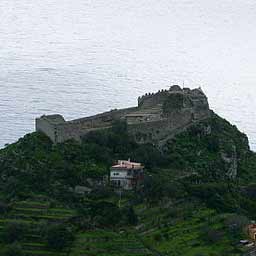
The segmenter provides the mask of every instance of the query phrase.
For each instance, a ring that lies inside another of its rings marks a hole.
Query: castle
[[[150,93],[138,98],[138,106],[124,109],[110,111],[92,116],[70,121],[66,121],[61,115],[44,115],[36,119],[36,130],[44,133],[55,143],[60,143],[72,139],[80,142],[83,136],[92,131],[110,128],[115,121],[125,121],[127,124],[128,132],[133,136],[137,143],[152,143],[156,145],[164,144],[167,140],[195,123],[210,117],[210,111],[207,98],[201,89],[180,88],[178,85],[174,85],[168,90],[162,90],[155,93]]]

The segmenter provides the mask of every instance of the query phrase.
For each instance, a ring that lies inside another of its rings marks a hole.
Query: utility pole
[[[118,207],[121,208],[121,204],[122,194],[122,190],[120,188],[119,193],[119,200]]]

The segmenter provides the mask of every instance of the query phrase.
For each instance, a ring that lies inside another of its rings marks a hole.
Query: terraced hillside
[[[64,256],[68,255],[73,256],[138,256],[147,256],[154,255],[149,249],[144,246],[142,242],[134,233],[132,229],[126,231],[124,230],[119,231],[107,229],[88,230],[83,232],[79,231],[76,235],[74,242],[69,244],[64,250],[56,250],[49,248],[46,241],[42,230],[48,225],[60,223],[64,223],[68,226],[72,217],[76,216],[76,211],[53,205],[49,202],[28,200],[24,201],[16,202],[11,206],[11,210],[6,214],[1,216],[0,221],[0,256],[6,246],[5,236],[4,234],[10,225],[17,227],[22,226],[24,230],[22,235],[23,237],[18,239],[18,244],[25,256]]]
[[[43,236],[42,231],[42,227],[50,224],[57,223],[61,223],[65,222],[75,215],[75,213],[73,210],[67,209],[60,207],[55,207],[51,206],[49,202],[31,201],[21,201],[13,204],[10,212],[5,216],[1,216],[0,223],[0,229],[2,241],[2,249],[4,248],[3,233],[10,225],[17,226],[21,226],[25,229],[24,236],[19,243],[21,247],[23,252],[27,255],[36,256],[61,256],[67,255],[68,251],[57,252],[48,248],[47,244]]]
[[[214,210],[206,208],[195,208],[192,215],[190,210],[188,215],[184,214],[184,208],[182,213],[177,210],[174,211],[170,209],[168,210],[157,207],[150,209],[137,208],[137,211],[140,216],[140,220],[139,233],[145,244],[153,248],[163,255],[178,256],[182,255],[186,256],[201,255],[211,255],[213,256],[225,255],[240,256],[246,249],[239,245],[239,237],[236,236],[235,231],[229,229],[232,221],[238,217],[233,214],[219,214]],[[156,216],[153,219],[152,216]]]
[[[81,233],[78,235],[71,253],[70,256],[146,256],[155,255],[145,247],[141,241],[131,232],[122,231],[120,232],[115,232],[108,230],[96,230],[92,231],[89,231]]]

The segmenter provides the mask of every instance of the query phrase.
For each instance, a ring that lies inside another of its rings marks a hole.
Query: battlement
[[[200,87],[196,89],[185,88],[181,88],[181,87],[177,85],[174,85],[169,88],[169,90],[160,90],[156,93],[147,93],[144,95],[138,98],[138,107],[142,107],[140,108],[147,107],[145,108],[153,107],[156,105],[162,105],[170,95],[176,94],[180,94],[187,98],[190,98],[191,101],[196,100],[203,100],[208,103],[207,97],[206,96]]]
[[[174,85],[167,90],[160,90],[155,93],[148,93],[138,98],[138,106],[130,108],[117,110],[117,109],[92,116],[69,121],[67,121],[60,115],[56,115],[42,116],[36,119],[36,130],[44,133],[55,143],[60,143],[70,139],[79,141],[89,132],[101,129],[107,129],[112,127],[113,123],[120,120],[126,122],[130,133],[138,143],[152,143],[156,144],[171,134],[180,130],[189,125],[209,117],[210,113],[207,97],[200,88],[196,89],[182,88],[178,85]]]

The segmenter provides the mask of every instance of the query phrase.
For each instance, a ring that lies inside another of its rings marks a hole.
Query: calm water
[[[0,0],[0,146],[13,141],[34,129],[34,118],[43,114],[58,113],[63,114],[67,120],[111,109],[134,105],[138,96],[149,91],[156,91],[172,84],[179,84],[192,87],[201,86],[208,95],[212,109],[235,124],[249,136],[252,148],[256,151],[256,115],[254,110],[256,106],[256,36],[255,32],[256,22],[256,0],[200,0],[194,1],[184,0],[59,0]]]

